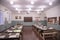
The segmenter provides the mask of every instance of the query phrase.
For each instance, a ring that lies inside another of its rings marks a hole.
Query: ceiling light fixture
[[[19,14],[21,10],[22,12],[22,9],[16,8],[15,7],[16,12],[17,10]]]
[[[40,11],[44,11],[44,8],[39,9],[35,10],[35,11],[39,12]]]
[[[33,4],[38,0],[25,0],[31,3],[32,4]]]
[[[10,4],[14,4],[14,2],[12,1],[10,1]]]
[[[44,0],[49,3],[50,2],[54,2],[56,0]]]
[[[31,0],[31,4],[34,4],[33,0],[32,2]]]
[[[18,11],[20,9],[16,8],[14,8]]]
[[[29,8],[29,11],[31,11],[31,8]]]
[[[27,0],[25,1],[32,2],[33,1],[34,2],[38,1],[36,0]]]
[[[28,8],[32,8],[34,6],[30,5],[25,6]]]
[[[18,5],[13,5],[14,8],[20,8],[22,6]]]
[[[49,5],[52,5],[52,2],[49,2]]]
[[[53,5],[51,4],[56,0],[46,0],[47,3],[49,3],[49,5]]]
[[[48,6],[44,5],[42,5],[37,8],[46,8]]]
[[[45,10],[43,9],[45,8],[41,8],[41,11]]]
[[[10,4],[15,4],[13,3],[18,1],[16,0],[7,0]]]

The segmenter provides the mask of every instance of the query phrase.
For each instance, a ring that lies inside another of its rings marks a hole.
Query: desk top
[[[4,32],[19,32],[19,33],[23,31],[21,30],[9,30],[9,29]]]
[[[15,26],[8,29],[14,30],[15,29],[21,30],[23,27],[23,25],[19,26]]]
[[[5,38],[19,38],[20,37],[20,33],[0,33],[0,39]]]
[[[5,32],[22,32],[23,25],[22,27],[22,25],[18,27],[16,26],[12,27],[4,31]]]

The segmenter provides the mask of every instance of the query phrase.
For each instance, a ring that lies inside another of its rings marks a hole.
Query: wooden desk
[[[2,38],[0,38],[1,39],[4,40],[5,39],[7,40],[8,39],[8,40],[18,40],[19,39],[19,40],[23,40],[23,34],[22,33],[23,32],[23,26],[22,25],[18,27],[17,25],[16,27],[11,27],[3,32],[0,33],[3,34],[6,36]],[[19,37],[16,37],[16,33],[19,33],[19,35],[18,35]],[[15,34],[15,35],[10,35],[10,34]],[[15,37],[12,37],[12,36],[15,36]],[[1,37],[1,35],[0,36]],[[6,35],[5,34],[6,34]],[[10,37],[11,37],[11,38]],[[20,39],[19,38],[20,38]]]
[[[0,33],[0,40],[20,40],[20,33]]]
[[[53,40],[56,40],[57,36],[57,32],[48,32],[46,33],[42,33],[43,37],[43,40],[47,40],[44,38],[53,38]]]

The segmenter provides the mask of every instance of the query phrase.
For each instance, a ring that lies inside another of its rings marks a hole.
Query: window
[[[4,12],[0,11],[0,25],[3,25],[4,23],[3,13]]]

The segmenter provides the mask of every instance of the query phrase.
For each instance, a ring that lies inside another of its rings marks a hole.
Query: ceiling
[[[57,5],[58,3],[59,5],[60,0],[0,0],[0,4],[1,4],[6,7],[10,9],[11,11],[15,12],[28,11],[35,11],[39,12],[44,11],[48,9]]]

